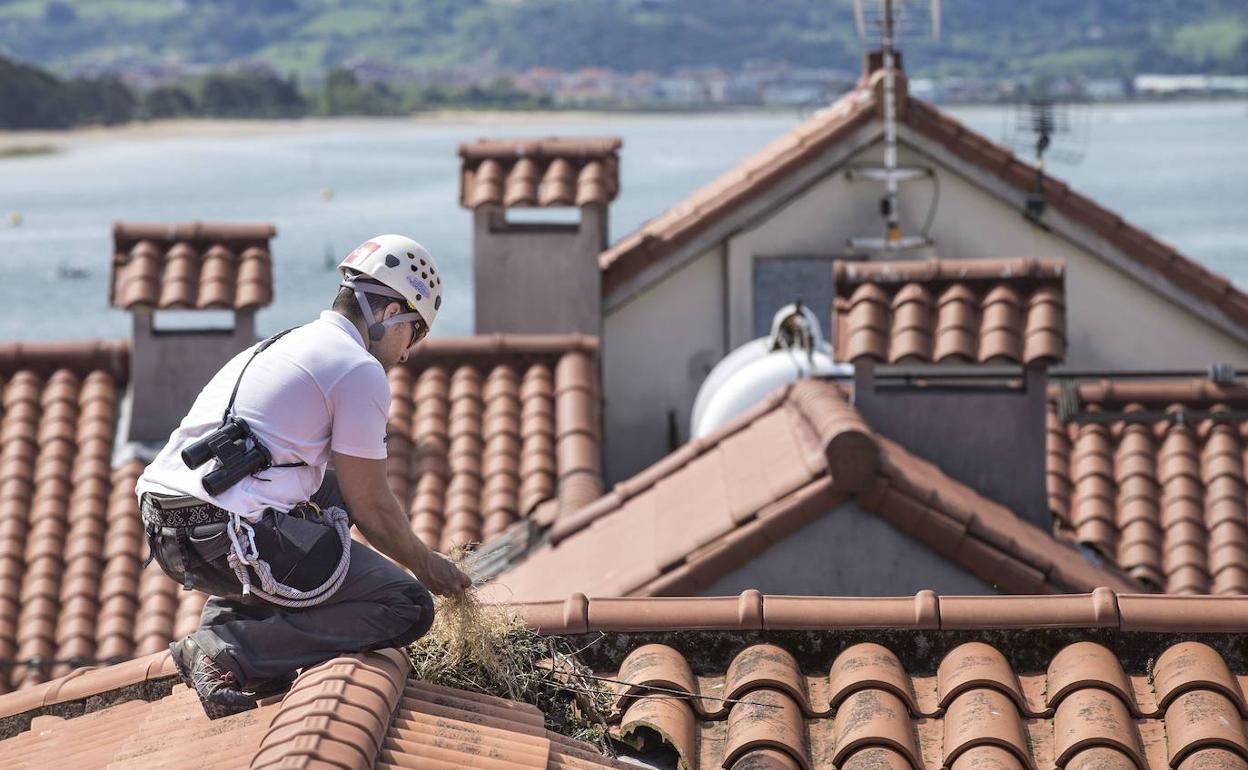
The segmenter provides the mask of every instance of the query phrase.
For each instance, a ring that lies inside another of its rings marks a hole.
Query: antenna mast
[[[897,251],[923,247],[932,243],[925,233],[914,235],[904,235],[901,228],[898,200],[899,184],[916,179],[932,178],[935,174],[931,168],[899,166],[897,143],[897,48],[899,12],[898,3],[904,4],[906,0],[879,0],[879,18],[881,66],[883,73],[883,112],[884,134],[883,163],[879,165],[856,166],[847,172],[848,179],[861,179],[885,183],[885,192],[880,201],[881,214],[884,220],[884,237],[854,237],[849,240],[850,249]],[[855,22],[861,37],[865,40],[867,32],[866,12],[863,6],[864,0],[854,0]],[[939,33],[939,0],[931,0],[931,24],[934,37]]]
[[[1005,142],[1020,152],[1034,155],[1035,181],[1025,200],[1023,211],[1024,216],[1039,224],[1046,207],[1044,182],[1048,160],[1052,160],[1072,164],[1080,162],[1083,156],[1082,145],[1087,144],[1088,126],[1085,113],[1077,110],[1075,105],[1058,101],[1042,92],[1019,101],[1010,117],[1012,124],[1007,123]]]
[[[881,50],[884,73],[884,165],[886,170],[895,172],[897,167],[896,116],[896,79],[894,45],[894,33],[893,0],[883,0],[883,17],[881,21]],[[886,221],[886,239],[890,244],[900,241],[901,235],[897,209],[897,197],[898,181],[895,173],[890,173],[885,176],[886,193],[883,211]]]

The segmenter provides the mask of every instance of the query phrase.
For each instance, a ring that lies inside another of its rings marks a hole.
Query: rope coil
[[[305,608],[322,603],[338,590],[345,578],[350,565],[351,538],[347,512],[341,508],[331,506],[321,510],[326,521],[338,532],[343,546],[342,555],[335,570],[322,585],[305,592],[281,583],[274,578],[270,564],[260,557],[255,541],[254,526],[236,514],[231,514],[230,525],[226,528],[233,546],[226,560],[241,584],[243,596],[252,594],[271,603],[288,608]],[[259,587],[253,585],[248,567],[254,570],[260,581]]]

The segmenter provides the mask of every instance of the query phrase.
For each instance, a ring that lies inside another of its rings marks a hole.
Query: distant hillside
[[[0,0],[0,52],[64,72],[102,67],[156,71],[169,62],[215,66],[243,62],[265,62],[282,72],[314,77],[353,58],[402,67],[488,64],[519,70],[538,65],[567,69],[598,66],[624,71],[673,69],[690,66],[737,68],[749,61],[787,61],[798,65],[856,69],[861,47],[853,28],[850,0],[350,0],[50,0]],[[909,69],[918,74],[1055,74],[1128,75],[1139,71],[1248,73],[1248,4],[1242,0],[944,0],[944,39],[938,43],[907,41]]]

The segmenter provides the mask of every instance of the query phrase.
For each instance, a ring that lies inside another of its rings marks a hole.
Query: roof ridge
[[[689,237],[689,226],[708,223],[746,195],[771,184],[788,171],[790,161],[800,160],[803,154],[828,144],[857,127],[859,123],[875,113],[875,103],[868,85],[861,83],[835,101],[697,190],[682,202],[650,219],[599,254],[599,267],[605,274],[603,284],[604,295],[664,257],[662,250],[676,247]],[[636,254],[637,259],[628,259],[626,265],[624,257]]]
[[[692,538],[687,546],[664,541],[657,564],[617,566],[608,580],[587,585],[612,585],[622,595],[674,590],[673,585],[702,585],[759,550],[756,545],[786,536],[851,497],[863,512],[877,516],[982,581],[1012,593],[1089,590],[1102,584],[1124,592],[1142,588],[1118,570],[1093,564],[1071,545],[1021,519],[1012,509],[993,501],[887,438],[876,435],[831,380],[808,378],[773,390],[768,399],[714,433],[685,445],[574,515],[556,522],[547,540],[516,565],[512,581],[504,577],[498,584],[528,596],[547,596],[552,582],[537,577],[543,558],[567,568],[594,561],[593,548],[612,547],[610,535],[588,533],[580,546],[568,540],[602,519],[616,532],[631,515],[641,522],[657,521],[660,491],[650,492],[660,482],[685,470],[705,454],[758,423],[773,433],[785,428],[767,423],[773,411],[784,406],[792,434],[785,462],[807,465],[776,483],[775,474],[761,492],[729,494],[728,467],[719,464],[672,482],[668,504],[699,507],[698,521],[671,527]],[[746,547],[735,541],[733,535],[753,526],[762,537]],[[818,444],[822,461],[809,457],[811,444]]]
[[[1066,260],[1059,258],[1022,257],[967,259],[934,257],[920,260],[892,260],[870,261],[838,259],[833,261],[834,281],[839,284],[983,280],[1005,281],[1010,280],[1060,278],[1066,271]]]
[[[408,360],[408,367],[423,366],[430,356],[461,357],[481,357],[507,355],[557,356],[572,352],[583,352],[596,357],[600,349],[599,337],[576,333],[544,334],[494,333],[456,337],[435,337],[424,340],[415,348],[414,353]]]
[[[168,650],[158,652],[105,666],[80,667],[63,676],[35,685],[0,695],[0,736],[10,734],[9,720],[18,715],[58,706],[64,711],[64,704],[80,701],[112,691],[126,688],[145,682],[178,675]]]
[[[269,766],[260,755],[270,752],[272,760],[310,751],[326,751],[325,741],[335,741],[316,721],[324,719],[326,698],[348,703],[369,714],[372,725],[355,720],[354,725],[370,735],[375,742],[366,758],[370,763],[380,745],[407,680],[410,664],[404,653],[396,648],[341,656],[302,671],[289,692],[282,698],[268,732],[258,746],[252,767]],[[176,680],[178,675],[169,652],[165,650],[111,665],[80,668],[44,683],[0,695],[0,739],[28,729],[32,717],[51,712],[71,716],[99,710],[126,699],[102,697],[114,691],[140,697],[146,684],[163,680]]]
[[[563,514],[552,524],[549,541],[554,545],[582,530],[598,519],[680,470],[727,438],[748,428],[761,417],[783,406],[787,401],[792,385],[785,385],[773,391],[757,404],[705,436],[691,439],[683,445],[628,479],[616,483],[612,490],[582,508]]]
[[[267,241],[277,234],[276,226],[270,223],[207,221],[194,220],[181,222],[132,222],[114,221],[112,229],[115,240],[150,240],[167,241],[190,240],[248,240]]]
[[[794,383],[787,393],[787,401],[795,406],[797,411],[815,430],[835,488],[847,492],[864,492],[873,485],[879,464],[879,449],[873,432],[859,413],[843,396],[835,384],[821,378],[804,378]]]
[[[763,416],[788,404],[814,432],[836,489],[848,492],[863,491],[872,485],[878,464],[878,452],[871,429],[832,382],[816,378],[805,378],[777,388],[761,401],[707,435],[693,439],[628,479],[617,483],[610,492],[571,514],[556,520],[550,532],[551,544],[557,544],[683,468],[730,437],[746,429]]]
[[[805,631],[896,630],[970,630],[1084,628],[1146,633],[1218,633],[1239,634],[1248,631],[1248,596],[1214,596],[1134,594],[1099,586],[1088,593],[1024,595],[940,595],[928,589],[911,596],[881,597],[785,596],[765,595],[751,588],[734,597],[589,597],[577,592],[562,600],[524,602],[511,604],[530,627],[545,634],[573,634],[601,632],[793,630]]]
[[[85,374],[94,370],[104,370],[123,383],[128,377],[130,343],[129,339],[88,339],[59,342],[17,342],[0,344],[0,377],[8,377],[24,369],[32,369],[46,375],[60,369],[68,369],[79,374]]]
[[[610,156],[619,150],[623,143],[621,138],[613,136],[592,137],[551,135],[546,137],[508,138],[483,137],[471,143],[465,142],[458,145],[457,154],[462,158],[470,160],[483,160],[488,158],[509,159],[525,157],[548,159],[568,157],[586,158],[591,157],[597,158]]]
[[[1248,402],[1248,385],[1236,383],[1223,385],[1203,377],[1193,377],[1178,379],[1145,379],[1105,377],[1076,383],[1081,406],[1127,405],[1132,404],[1167,406],[1175,403],[1192,404],[1215,404]],[[1058,399],[1063,385],[1055,383],[1049,386],[1047,395],[1050,402]]]
[[[334,755],[356,767],[369,767],[377,757],[404,689],[411,663],[399,649],[384,649],[379,651],[344,655],[325,662],[301,674],[281,702],[251,761],[250,768],[286,767],[292,757]],[[353,705],[351,723],[356,729],[348,733],[326,730],[327,713],[333,713],[341,720],[344,710],[334,711],[334,702]],[[368,742],[361,746],[361,737]]]
[[[1118,589],[1137,589],[1141,586],[1114,568],[1093,565],[1070,544],[1020,518],[1012,509],[942,472],[937,465],[908,451],[905,447],[881,436],[881,483],[858,499],[862,506],[990,584],[1001,585],[1004,590],[1026,591],[1037,586],[1055,586],[1062,590],[1084,591],[1106,584]],[[937,514],[945,520],[946,527],[919,526],[925,514]]]

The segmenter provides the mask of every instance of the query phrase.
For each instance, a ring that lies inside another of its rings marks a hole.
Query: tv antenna
[[[1034,184],[1025,201],[1023,215],[1037,221],[1045,211],[1044,180],[1046,164],[1049,160],[1072,165],[1079,163],[1084,157],[1089,131],[1087,111],[1069,103],[1058,101],[1046,95],[1028,97],[1018,101],[1006,116],[1005,137],[1004,142],[1021,155],[1031,157],[1035,170]]]
[[[897,44],[903,37],[912,36],[918,29],[926,28],[934,39],[938,39],[940,32],[940,0],[854,0],[853,6],[856,26],[861,40],[867,41],[871,30],[878,29],[883,85],[884,155],[882,164],[857,165],[847,171],[848,179],[883,183],[885,191],[880,201],[880,211],[884,221],[883,237],[853,237],[849,239],[850,250],[885,251],[899,251],[923,247],[932,244],[927,232],[934,212],[935,194],[923,233],[908,235],[902,232],[898,199],[899,184],[916,180],[936,180],[932,168],[898,165],[897,153],[897,80],[899,73]]]

